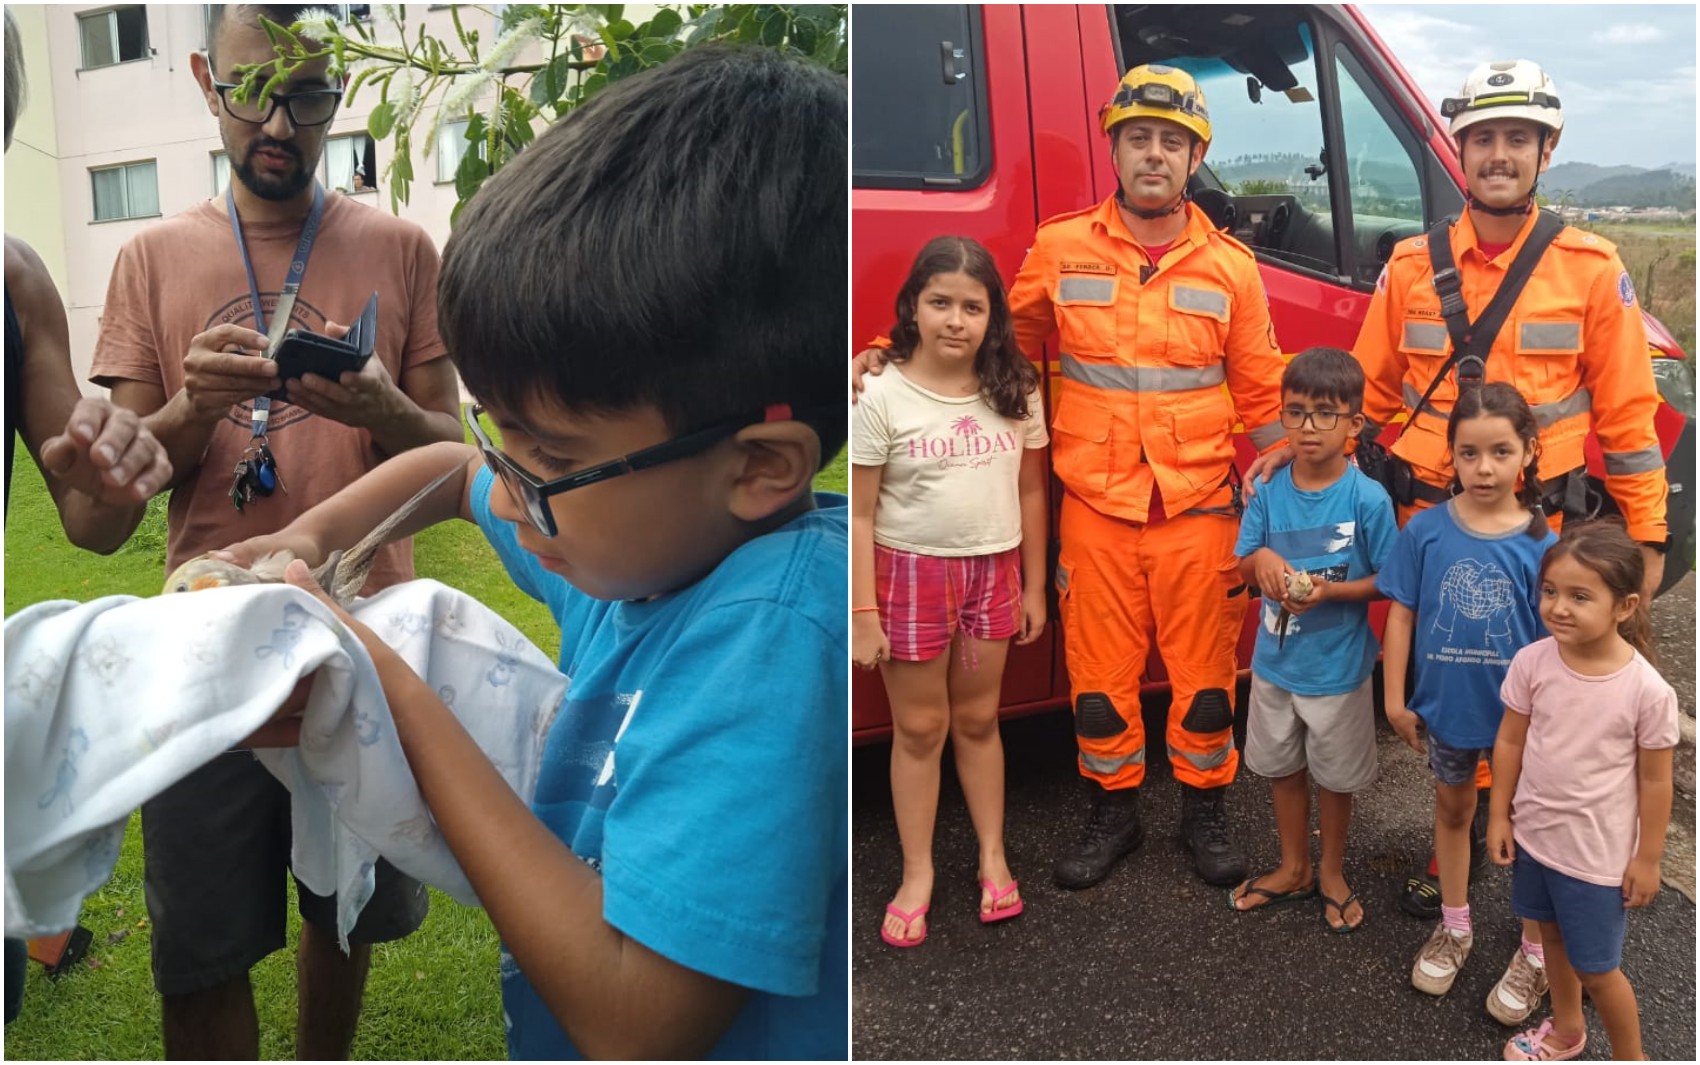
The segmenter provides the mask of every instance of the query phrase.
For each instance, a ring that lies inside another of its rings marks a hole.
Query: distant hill
[[[1695,164],[1672,164],[1653,170],[1631,166],[1600,166],[1595,164],[1570,162],[1553,166],[1541,177],[1539,185],[1542,194],[1556,200],[1563,199],[1578,206],[1593,207],[1671,207],[1689,209],[1695,208]]]
[[[1644,168],[1626,165],[1614,166],[1602,166],[1589,163],[1567,162],[1553,165],[1540,178],[1539,183],[1542,190],[1556,196],[1564,192],[1578,192],[1601,180],[1646,172]]]

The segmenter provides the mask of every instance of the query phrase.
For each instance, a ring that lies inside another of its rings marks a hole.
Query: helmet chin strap
[[[1156,209],[1145,209],[1132,205],[1127,201],[1124,190],[1118,188],[1116,192],[1116,198],[1120,206],[1142,219],[1149,220],[1158,220],[1172,215],[1183,210],[1186,203],[1190,197],[1186,190],[1169,206]]]

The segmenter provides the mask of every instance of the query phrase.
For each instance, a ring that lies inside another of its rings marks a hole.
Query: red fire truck
[[[857,338],[871,338],[891,326],[893,301],[917,249],[931,235],[973,236],[992,251],[1006,280],[1013,279],[1039,221],[1104,200],[1115,183],[1097,113],[1125,69],[1148,62],[1166,62],[1192,72],[1209,98],[1215,139],[1191,189],[1200,206],[1257,254],[1279,343],[1289,354],[1317,344],[1351,349],[1377,278],[1396,242],[1464,209],[1463,181],[1455,147],[1438,112],[1360,12],[1330,5],[856,5],[852,6],[853,328]],[[1001,693],[1005,716],[1068,706],[1069,693],[1054,603],[1047,638],[1010,653]],[[1685,573],[1693,561],[1693,421],[1666,404],[1657,419],[1670,473],[1672,545],[1666,583]],[[855,671],[852,726],[857,742],[889,735],[890,714],[878,676]],[[1682,358],[1680,349],[1660,322],[1646,316],[1650,357]],[[1058,368],[1055,344],[1047,344],[1040,367],[1047,391]],[[1240,645],[1241,665],[1249,662],[1255,615],[1249,610]],[[1163,688],[1164,672],[1154,654],[1147,683]],[[1589,469],[1600,471],[1598,447],[1590,440]],[[1253,453],[1242,436],[1241,468]]]

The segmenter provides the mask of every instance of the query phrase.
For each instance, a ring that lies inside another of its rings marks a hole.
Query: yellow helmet
[[[1190,74],[1178,68],[1159,64],[1145,64],[1131,69],[1123,76],[1113,97],[1100,111],[1101,126],[1107,134],[1120,122],[1137,117],[1151,117],[1173,122],[1191,131],[1208,147],[1212,136],[1205,95]]]

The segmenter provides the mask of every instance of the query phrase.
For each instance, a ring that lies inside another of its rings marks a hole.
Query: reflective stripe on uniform
[[[1571,353],[1581,350],[1581,324],[1576,322],[1564,323],[1538,323],[1530,322],[1522,324],[1519,331],[1518,350],[1523,352],[1546,351]]]
[[[1140,392],[1164,392],[1192,390],[1220,384],[1225,380],[1225,371],[1221,363],[1196,368],[1158,367],[1139,367],[1087,364],[1066,353],[1061,355],[1061,371],[1065,378],[1101,389]]]
[[[1587,388],[1579,388],[1574,392],[1565,398],[1549,403],[1533,405],[1531,409],[1540,428],[1544,429],[1560,421],[1576,415],[1588,413],[1591,409],[1591,394]]]
[[[1271,447],[1285,437],[1286,431],[1278,421],[1248,430],[1248,436],[1254,447],[1261,451]]]
[[[1083,751],[1079,753],[1080,762],[1084,768],[1091,772],[1103,775],[1113,774],[1125,766],[1135,764],[1144,764],[1145,758],[1144,748],[1142,746],[1134,752],[1121,758],[1107,758],[1093,755]]]
[[[1170,286],[1171,305],[1176,309],[1202,312],[1212,315],[1223,321],[1227,321],[1229,314],[1229,303],[1227,295],[1222,292],[1184,286],[1177,283]]]
[[[1063,277],[1058,281],[1057,303],[1090,303],[1107,305],[1113,302],[1115,289],[1114,280],[1094,277]]]
[[[1617,476],[1649,472],[1662,469],[1665,465],[1661,449],[1658,445],[1632,452],[1603,452],[1604,467],[1607,475]]]
[[[1172,745],[1168,745],[1168,751],[1171,761],[1177,756],[1181,757],[1196,768],[1202,770],[1212,769],[1224,765],[1234,750],[1231,735],[1227,742],[1215,751],[1206,753],[1197,753],[1180,750]]]
[[[1402,397],[1405,408],[1417,414],[1416,406],[1422,399],[1422,394],[1415,389],[1409,382],[1403,382],[1402,387]],[[1447,417],[1447,412],[1442,411],[1431,403],[1424,405],[1421,412],[1442,418]]]
[[[1406,349],[1439,353],[1444,351],[1447,337],[1447,329],[1445,325],[1430,322],[1406,321],[1404,325],[1404,334],[1403,345]]]

